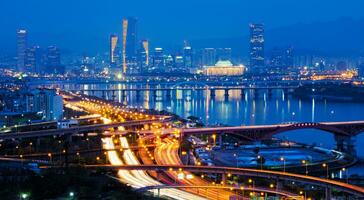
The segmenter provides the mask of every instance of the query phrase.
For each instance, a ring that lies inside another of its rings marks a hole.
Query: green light
[[[74,192],[70,192],[69,195],[70,197],[74,197]]]
[[[21,198],[23,199],[27,199],[28,198],[28,194],[26,193],[21,193]]]

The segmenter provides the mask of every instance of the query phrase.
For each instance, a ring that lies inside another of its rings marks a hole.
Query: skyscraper
[[[154,68],[158,68],[161,69],[165,67],[165,63],[164,54],[163,48],[157,48],[159,47],[155,48],[154,52],[153,61],[153,66]]]
[[[202,65],[205,66],[211,66],[215,65],[216,61],[217,61],[216,58],[216,49],[214,48],[206,48],[203,50],[202,59]]]
[[[186,70],[190,70],[192,68],[193,64],[193,54],[192,47],[190,46],[185,46],[183,50],[183,54],[184,68],[185,66]]]
[[[123,73],[126,74],[127,72],[127,67],[128,63],[131,63],[136,61],[137,49],[137,25],[138,19],[135,17],[130,17],[123,19],[122,44],[122,53],[123,69]]]
[[[232,61],[232,49],[230,48],[218,48],[217,50],[217,54],[218,60],[227,61]]]
[[[21,72],[24,72],[25,70],[26,52],[27,46],[27,31],[24,29],[19,29],[17,32],[17,70]]]
[[[262,24],[250,24],[250,70],[254,73],[263,73],[265,72],[265,68],[264,47],[264,25]]]
[[[43,53],[41,48],[39,48],[41,47],[36,45],[28,48],[27,48],[26,52],[25,61],[25,71],[35,73],[42,73],[42,69],[41,69],[43,62]]]
[[[146,71],[145,67],[149,66],[149,41],[147,40],[143,40],[140,42],[140,46],[138,58],[138,64],[140,68],[140,71]]]
[[[114,68],[120,63],[120,52],[118,46],[119,48],[119,39],[117,35],[111,35],[110,38],[110,66]]]
[[[61,65],[60,53],[59,49],[55,46],[49,46],[47,50],[46,59],[46,64],[45,62],[46,68],[46,70],[44,70],[48,73],[55,74],[63,74],[64,72],[64,66]]]

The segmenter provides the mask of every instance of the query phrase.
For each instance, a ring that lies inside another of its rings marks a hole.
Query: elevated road
[[[221,190],[236,190],[249,191],[263,193],[275,194],[287,197],[294,199],[302,199],[302,197],[295,194],[282,191],[265,188],[259,187],[249,187],[237,186],[233,185],[233,186],[212,185],[200,185],[202,186],[196,185],[157,185],[155,186],[149,186],[142,188],[137,189],[136,191],[140,191],[141,192],[158,189],[167,189],[171,188],[180,189],[203,189],[210,190],[214,189]]]
[[[180,170],[184,170],[192,172],[201,173],[207,173],[230,174],[246,176],[251,177],[256,177],[268,179],[278,180],[297,181],[308,184],[319,186],[325,188],[334,188],[348,193],[353,195],[357,197],[364,198],[364,188],[337,181],[315,177],[276,171],[261,170],[241,168],[222,167],[212,166],[194,166],[172,165],[119,165],[121,166],[113,165],[86,165],[85,168],[96,169],[100,168],[104,169],[127,170],[165,171]]]
[[[42,130],[36,131],[22,132],[8,133],[0,134],[0,140],[15,139],[29,138],[36,137],[57,136],[70,135],[81,133],[94,131],[99,130],[105,130],[122,126],[125,127],[136,126],[145,124],[156,123],[161,122],[159,123],[167,122],[169,119],[162,118],[160,119],[137,120],[132,121],[120,122],[108,124],[101,124],[82,126],[75,127],[62,129],[58,129]]]
[[[336,135],[350,137],[355,136],[363,132],[364,132],[364,121],[349,121],[347,122],[313,122],[291,123],[287,124],[265,125],[252,125],[244,126],[222,127],[193,128],[185,128],[177,129],[179,128],[165,129],[161,130],[162,133],[169,134],[179,132],[184,136],[189,135],[221,134],[233,134],[241,136],[249,140],[255,140],[268,139],[277,134],[288,131],[292,130],[303,129],[316,129],[325,131]],[[140,131],[141,134],[149,134],[154,133],[151,131]],[[124,132],[119,132],[115,135],[124,134]]]

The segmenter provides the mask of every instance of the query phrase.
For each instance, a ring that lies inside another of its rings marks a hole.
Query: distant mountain
[[[292,46],[299,52],[315,52],[319,54],[337,56],[361,55],[364,54],[364,19],[341,18],[333,21],[308,23],[299,23],[292,25],[266,30],[266,48],[268,51],[276,47]],[[207,39],[199,40],[195,40],[191,42],[195,47],[232,47],[235,55],[247,56],[249,44],[248,42],[249,36],[247,35],[240,38]]]

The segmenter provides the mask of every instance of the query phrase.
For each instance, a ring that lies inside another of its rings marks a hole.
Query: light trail
[[[125,170],[118,170],[118,175],[121,181],[135,188],[140,188],[148,186],[162,185],[161,183],[153,179],[142,170],[133,170],[129,171]],[[104,147],[107,151],[107,155],[109,160],[112,165],[124,165],[139,164],[139,162],[131,150],[125,150],[123,156],[125,163],[121,160],[116,151],[110,149],[115,149],[115,147],[112,138],[103,138]],[[205,198],[182,191],[175,189],[164,189],[160,191],[160,195],[164,195],[170,197],[174,199],[183,200],[189,200],[191,199],[202,200]],[[124,148],[128,148],[128,144],[125,137],[120,139],[121,144]]]

